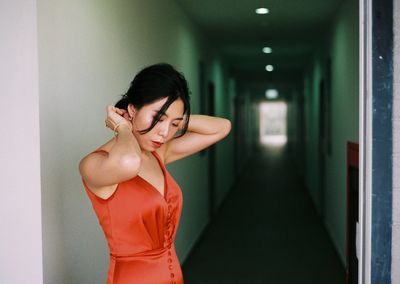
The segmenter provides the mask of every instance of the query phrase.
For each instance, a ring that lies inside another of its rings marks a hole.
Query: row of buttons
[[[173,205],[169,204],[168,205],[167,223],[166,238],[168,241],[168,260],[167,258],[168,266],[169,270],[171,271],[170,276],[173,279],[175,275],[174,274],[172,271],[173,269],[172,261],[173,263],[171,249],[172,240],[171,221],[172,210],[172,206]],[[175,280],[171,281],[171,284],[176,284]]]

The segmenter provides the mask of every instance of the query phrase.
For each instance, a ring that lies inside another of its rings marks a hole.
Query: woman
[[[230,132],[231,125],[228,119],[199,115],[190,115],[189,92],[186,79],[169,64],[157,64],[145,68],[136,75],[127,92],[116,105],[107,107],[106,126],[114,131],[115,137],[81,160],[79,167],[83,183],[106,237],[110,251],[110,262],[106,284],[125,284],[138,283],[142,284],[183,283],[183,279],[179,261],[175,251],[174,242],[182,207],[182,194],[178,185],[166,170],[165,165],[193,154],[221,140]]]

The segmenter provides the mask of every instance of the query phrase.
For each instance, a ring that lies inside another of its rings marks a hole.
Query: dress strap
[[[160,164],[162,168],[165,168],[165,166],[159,155],[156,151],[152,151],[154,152],[151,152],[156,158],[157,159],[159,164]]]
[[[107,151],[99,148],[95,150],[91,153],[94,153],[103,152],[108,154],[108,151]]]

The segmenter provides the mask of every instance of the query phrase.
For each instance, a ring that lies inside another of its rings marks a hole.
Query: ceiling
[[[254,0],[176,0],[182,7],[193,21],[198,25],[205,35],[217,45],[225,58],[229,61],[233,74],[238,78],[244,78],[255,81],[260,81],[266,78],[276,80],[288,77],[298,76],[309,59],[316,44],[326,30],[327,26],[334,16],[336,11],[342,0],[272,0],[268,1]],[[255,8],[265,7],[270,10],[269,14],[263,15],[256,15]],[[264,46],[270,46],[273,50],[272,54],[265,54],[261,52]],[[265,72],[265,64],[272,64],[275,68],[273,72]]]

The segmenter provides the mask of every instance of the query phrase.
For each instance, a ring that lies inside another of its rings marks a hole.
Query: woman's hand
[[[141,149],[137,141],[132,132],[132,122],[133,118],[130,118],[129,113],[125,110],[117,108],[113,106],[107,106],[107,111],[106,126],[114,131],[118,128],[118,134],[111,146],[107,147],[107,153],[95,152],[88,155],[81,160],[79,167],[82,177],[95,194],[103,198],[109,197],[116,187],[118,183],[128,180],[136,176],[139,172],[141,165]],[[114,189],[111,192],[110,188]]]
[[[125,110],[117,108],[113,106],[107,106],[107,117],[105,121],[107,127],[114,131],[117,126],[127,125],[132,131],[132,122],[133,118],[130,117],[128,112]]]

